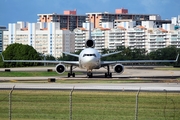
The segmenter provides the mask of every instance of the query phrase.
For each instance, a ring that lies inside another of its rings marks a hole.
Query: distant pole
[[[69,105],[70,111],[70,120],[72,120],[72,94],[74,90],[74,86],[70,93],[70,107]]]
[[[135,120],[138,120],[138,101],[139,93],[141,88],[140,87],[136,95],[136,102],[135,115]]]
[[[15,85],[14,85],[9,94],[9,120],[11,120],[11,116],[12,106],[12,102],[11,97],[12,99],[12,93],[15,87]]]

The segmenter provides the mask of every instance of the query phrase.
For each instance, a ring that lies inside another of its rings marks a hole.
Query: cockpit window
[[[96,55],[94,54],[84,54],[83,57],[88,56],[92,56],[96,57]]]

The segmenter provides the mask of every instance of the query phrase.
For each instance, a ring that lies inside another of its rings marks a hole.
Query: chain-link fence
[[[174,93],[166,91],[162,92],[143,92],[139,91],[135,92],[117,91],[81,91],[73,90],[69,91],[55,90],[16,90],[16,89],[12,91],[10,90],[0,90],[0,120],[6,120],[10,119],[15,120],[66,120],[70,119],[77,120],[135,120],[180,120],[180,93]]]

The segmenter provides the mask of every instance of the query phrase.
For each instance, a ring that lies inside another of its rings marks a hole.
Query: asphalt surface
[[[113,69],[109,70],[113,73],[112,76],[114,78],[179,78],[180,76],[180,71],[164,70],[157,70],[153,69],[154,67],[155,66],[151,66],[145,67],[144,66],[132,67],[129,66],[124,68],[124,72],[121,74],[115,73]],[[51,70],[55,71],[55,67],[27,67],[23,68],[0,68],[0,72],[3,72],[8,69],[11,71],[46,71]],[[15,80],[19,79],[21,80],[23,79],[30,80],[28,79],[37,80],[35,79],[40,80],[49,78],[47,77],[30,77],[32,78],[26,77],[0,77],[0,80]],[[105,75],[104,74],[108,71],[104,68],[100,68],[102,69],[97,69],[93,70],[93,78],[104,78]],[[81,75],[77,75],[76,73],[76,77],[74,79],[88,78],[87,77],[86,73],[87,74],[86,70],[77,68],[76,68],[72,71],[75,72],[80,72],[84,73]],[[56,79],[61,78],[67,78],[68,80],[67,76],[62,76],[60,77],[58,73],[57,76],[55,76]],[[70,69],[68,68],[65,70],[67,71]]]
[[[180,92],[180,84],[174,83],[117,83],[80,83],[72,84],[48,83],[1,83],[0,85],[0,89],[3,90],[9,90],[13,88],[13,86],[15,86],[14,89],[23,90],[72,90],[74,87],[74,90],[81,90],[102,91],[139,91],[137,90],[144,91],[157,91],[161,92],[165,91],[172,92]]]
[[[15,89],[26,90],[26,89],[35,90],[70,90],[74,87],[75,90],[90,90],[117,91],[138,91],[139,89],[142,91],[165,91],[180,92],[180,83],[176,82],[172,83],[166,82],[168,83],[78,83],[74,84],[72,83],[68,84],[64,83],[17,83],[12,81],[21,80],[33,80],[37,81],[42,80],[46,80],[49,78],[47,77],[0,77],[0,90],[9,89],[7,90],[12,89],[13,86],[15,86]],[[112,79],[116,79],[118,80],[122,78],[129,78],[133,79],[140,78],[149,78],[153,80],[162,79],[168,79],[180,78],[180,71],[176,71],[166,70],[167,71],[159,70],[155,70],[150,67],[146,68],[142,68],[128,67],[130,68],[125,69],[124,73],[120,75],[116,73],[113,73],[113,78],[109,78]],[[54,67],[50,68],[44,67],[40,68],[11,68],[11,71],[47,71],[47,69],[53,69],[54,71]],[[84,79],[91,80],[90,78],[86,78],[86,74],[85,70],[77,69],[73,70],[76,71],[84,71],[84,75],[76,75],[76,78],[67,78],[67,76],[60,77],[59,78],[58,73],[56,77],[52,77],[52,78],[59,79],[67,79],[65,80],[72,79]],[[102,68],[102,69],[98,70],[94,70],[93,73],[94,78],[91,79],[103,79],[106,70]],[[3,67],[2,69],[1,67],[0,71],[4,71]],[[9,80],[12,82],[4,82],[7,81]],[[113,71],[112,68],[111,71]]]

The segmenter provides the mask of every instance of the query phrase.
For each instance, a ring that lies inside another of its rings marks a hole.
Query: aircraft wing
[[[76,57],[79,57],[79,55],[67,52],[63,52],[64,54]]]
[[[115,52],[106,54],[101,55],[101,57],[104,57],[116,54],[121,52],[122,51],[117,51],[119,52]]]
[[[68,65],[79,66],[79,61],[60,61],[61,65],[62,64]]]
[[[114,61],[102,61],[101,64],[102,68],[104,66],[116,64],[120,63],[118,64],[132,63],[159,63],[164,62],[169,63],[167,62],[172,63],[177,62],[179,57],[179,54],[178,54],[175,60],[128,60]]]
[[[63,61],[49,60],[5,60],[2,54],[1,54],[3,62],[23,62],[36,63],[48,63],[61,64],[71,65],[75,66],[79,66],[79,61]]]

